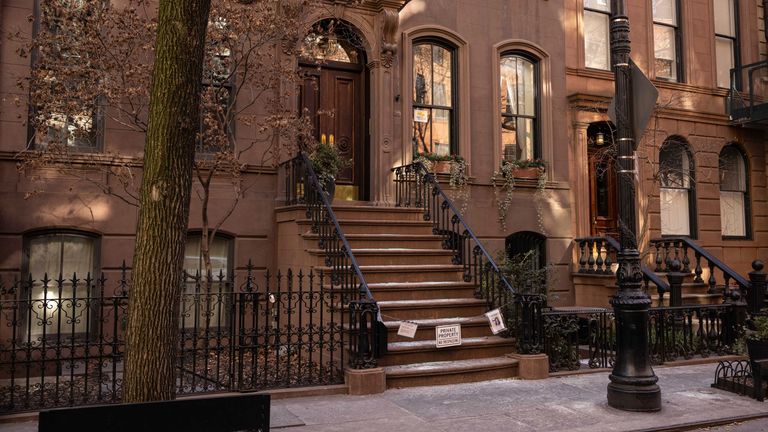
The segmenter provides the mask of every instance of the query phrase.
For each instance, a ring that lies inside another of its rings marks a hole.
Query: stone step
[[[447,264],[433,264],[429,265],[417,264],[412,264],[408,265],[361,265],[360,269],[368,283],[391,282],[413,282],[442,281],[463,281],[463,270],[462,266]]]
[[[472,317],[461,317],[434,319],[410,320],[418,325],[416,336],[412,339],[397,334],[401,321],[385,321],[384,323],[388,330],[388,342],[392,343],[397,342],[406,342],[424,340],[430,340],[434,341],[436,336],[435,329],[436,326],[455,324],[461,324],[462,336],[466,338],[475,337],[492,336],[490,329],[488,320],[483,316],[476,316]]]
[[[428,362],[385,367],[386,379],[388,388],[442,385],[473,382],[514,377],[518,375],[518,361],[506,356],[498,357],[440,362]]]
[[[422,209],[414,208],[391,207],[358,205],[338,205],[334,203],[333,208],[334,213],[339,220],[349,219],[388,220],[396,220],[401,221],[405,220],[418,221],[424,221],[423,216],[424,212]]]
[[[470,298],[474,297],[475,287],[472,283],[468,283],[461,281],[428,281],[424,282],[390,282],[368,283],[368,286],[377,301],[400,300],[418,300],[452,298]]]
[[[708,294],[706,292],[697,294],[685,293],[682,294],[682,305],[705,305],[722,304],[723,298],[722,293]],[[654,293],[650,295],[652,303],[651,307],[668,306],[670,298],[669,293],[665,293],[664,298],[663,305],[659,305],[659,298],[658,294]]]
[[[434,264],[450,264],[454,254],[451,250],[435,249],[395,248],[353,248],[352,251],[359,265],[394,265],[423,264],[427,265]],[[319,249],[311,249],[307,251],[312,255],[324,256],[324,252]]]
[[[379,360],[379,366],[392,366],[426,362],[464,360],[502,356],[514,352],[516,345],[515,340],[511,338],[507,339],[496,336],[462,338],[462,344],[458,346],[440,348],[436,348],[434,339],[430,340],[388,343],[388,353]]]
[[[433,235],[416,235],[394,234],[348,234],[346,237],[352,249],[363,248],[407,248],[430,249],[438,249],[442,248],[442,241],[440,237]],[[305,233],[303,236],[306,240],[315,241],[319,240],[319,236],[314,233]]]
[[[377,301],[381,312],[385,321],[400,320],[435,319],[443,318],[466,317],[479,316],[483,314],[487,311],[487,304],[485,300],[470,298],[448,298],[447,299],[417,300]]]
[[[433,235],[431,222],[407,220],[359,220],[339,219],[339,223],[345,235],[350,234],[401,234],[424,235]],[[308,219],[297,220],[302,232],[307,232],[311,229],[312,221]]]

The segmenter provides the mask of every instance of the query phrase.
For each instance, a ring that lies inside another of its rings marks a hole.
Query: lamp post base
[[[637,385],[612,383],[608,383],[607,395],[608,405],[614,408],[626,411],[643,412],[654,412],[661,410],[661,394],[660,387],[656,384],[643,384]]]

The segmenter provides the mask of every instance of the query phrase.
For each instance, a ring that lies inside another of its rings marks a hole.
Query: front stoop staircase
[[[432,233],[432,223],[423,220],[423,210],[419,209],[357,205],[333,205],[334,211],[364,275],[369,288],[377,302],[388,332],[388,351],[379,361],[379,365],[385,368],[388,388],[459,383],[517,376],[517,360],[507,356],[515,351],[515,339],[493,336],[484,314],[487,310],[487,301],[475,298],[475,284],[464,282],[461,266],[452,264],[453,251],[442,249],[442,239]],[[318,235],[311,232],[311,220],[298,218],[299,232],[316,267],[322,270],[324,252],[317,247]],[[435,327],[454,323],[462,324],[462,345],[436,349]],[[403,319],[419,325],[414,340],[396,335]]]

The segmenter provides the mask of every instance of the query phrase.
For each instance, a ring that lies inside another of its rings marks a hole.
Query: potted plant
[[[453,169],[453,166],[457,164],[464,164],[464,159],[458,155],[439,155],[435,153],[419,153],[415,160],[422,162],[429,171],[436,174],[450,174]]]
[[[751,320],[749,327],[746,331],[746,342],[748,355],[751,361],[757,360],[768,359],[768,315],[759,314],[753,317]]]
[[[494,172],[491,181],[494,190],[494,194],[498,207],[498,219],[502,230],[506,230],[506,216],[513,199],[513,192],[515,188],[515,179],[520,179],[537,180],[537,194],[536,204],[537,216],[541,225],[541,218],[542,212],[541,205],[542,197],[546,184],[546,162],[540,159],[526,159],[524,160],[504,160],[499,170]],[[504,194],[503,198],[499,198],[499,189],[503,190]],[[496,185],[500,180],[501,186]],[[543,226],[539,226],[544,233]]]
[[[317,144],[309,157],[316,175],[321,185],[329,197],[333,198],[335,191],[335,181],[336,177],[341,170],[349,166],[349,160],[342,158],[337,148],[333,145],[325,142],[322,142]]]

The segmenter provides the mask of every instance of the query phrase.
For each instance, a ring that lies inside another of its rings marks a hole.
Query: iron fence
[[[517,296],[516,303],[517,314],[518,351],[524,354],[546,353],[549,358],[550,372],[588,368],[609,368],[614,366],[616,345],[615,318],[612,310],[601,308],[546,308],[542,296]],[[740,310],[743,306],[730,304],[651,308],[649,312],[649,353],[653,364],[662,364],[670,361],[729,354],[733,353],[740,326]]]
[[[248,391],[301,386],[340,384],[344,382],[343,367],[352,362],[349,352],[371,357],[359,341],[373,334],[371,312],[354,306],[356,293],[344,288],[322,272],[271,273],[258,271],[250,265],[236,274],[219,274],[213,277],[188,276],[182,289],[176,367],[177,395],[229,391]],[[123,267],[113,282],[103,275],[97,278],[50,278],[18,280],[0,287],[0,410],[6,413],[55,407],[120,402],[122,394],[122,380],[130,270]]]

